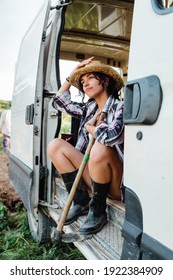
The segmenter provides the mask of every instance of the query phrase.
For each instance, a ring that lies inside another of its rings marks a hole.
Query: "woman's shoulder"
[[[116,106],[120,107],[123,107],[124,103],[124,101],[120,99],[115,98],[117,97],[111,96],[111,98],[110,102],[112,105],[113,106],[118,107]]]

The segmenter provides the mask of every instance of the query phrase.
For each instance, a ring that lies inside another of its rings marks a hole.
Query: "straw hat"
[[[74,86],[78,88],[79,88],[79,83],[81,76],[86,74],[94,72],[103,73],[111,77],[115,80],[116,84],[116,90],[118,91],[122,88],[123,84],[123,81],[121,77],[116,70],[114,70],[111,66],[104,64],[99,61],[91,61],[90,63],[77,70],[75,71],[77,72],[72,73],[69,79],[70,83]]]

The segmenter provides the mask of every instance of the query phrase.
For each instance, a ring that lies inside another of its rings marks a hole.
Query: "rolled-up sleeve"
[[[59,95],[53,97],[52,106],[56,109],[62,112],[68,113],[70,115],[76,117],[81,117],[79,116],[83,115],[83,103],[75,102],[71,100],[71,96],[69,91],[66,91]]]

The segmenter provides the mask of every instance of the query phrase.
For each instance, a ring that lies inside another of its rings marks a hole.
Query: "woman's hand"
[[[105,114],[100,110],[102,109],[98,109],[95,114],[85,125],[86,127],[87,125],[94,126],[99,125],[103,122],[105,118]]]
[[[95,130],[96,126],[97,126],[104,122],[106,117],[105,114],[106,113],[104,113],[99,109],[98,109],[95,114],[85,125],[86,126],[84,126],[87,131],[95,138]]]
[[[94,58],[94,56],[91,57],[79,63],[74,69],[71,73],[70,75],[74,73],[75,72],[77,72],[75,71],[85,66],[86,65],[91,63]]]
[[[99,109],[98,109],[95,114],[86,124],[90,125],[95,126],[100,114],[101,114],[101,110]]]
[[[79,63],[73,70],[70,75],[71,75],[79,69],[90,63],[91,63],[91,62],[94,58],[94,56],[91,57]],[[57,95],[62,93],[63,92],[67,91],[68,90],[69,90],[71,85],[69,81],[70,77],[71,76],[67,77],[65,82],[64,83],[60,88],[58,91]]]

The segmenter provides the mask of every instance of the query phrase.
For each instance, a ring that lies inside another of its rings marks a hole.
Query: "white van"
[[[99,2],[92,0],[58,0],[53,2],[46,0],[22,41],[17,63],[12,106],[12,129],[9,174],[11,182],[21,197],[27,210],[29,225],[33,238],[39,242],[47,242],[51,240],[51,228],[57,225],[60,211],[64,206],[67,199],[67,194],[60,176],[54,168],[47,155],[47,145],[54,137],[61,137],[63,122],[62,114],[52,107],[52,92],[57,91],[61,84],[61,78],[66,70],[65,61],[78,62],[91,56],[119,69],[125,82],[125,86],[122,95],[124,102],[125,139],[124,156],[124,183],[126,200],[125,204],[108,199],[108,214],[109,222],[100,232],[85,240],[74,243],[87,259],[148,259],[173,259],[173,225],[171,221],[173,214],[173,132],[171,128],[173,124],[173,39],[172,35],[173,17],[173,0],[166,1],[162,0],[104,0]],[[63,229],[64,232],[76,232],[85,218],[81,216],[77,221]],[[75,141],[78,128],[78,124],[75,119],[71,119],[71,128],[69,136]]]

